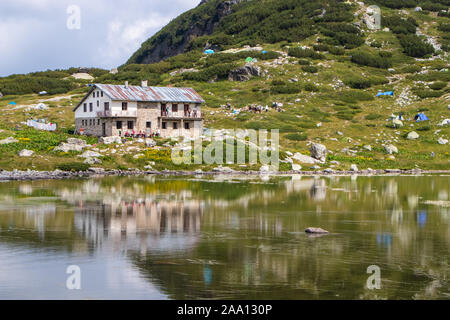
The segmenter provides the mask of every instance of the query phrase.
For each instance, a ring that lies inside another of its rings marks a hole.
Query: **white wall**
[[[105,94],[103,92],[103,97],[101,96],[101,92],[99,89],[95,89],[78,108],[75,112],[75,118],[96,118],[98,117],[97,112],[103,112],[104,110],[104,103],[109,101],[110,105],[110,110],[112,102],[110,98]],[[90,110],[89,105],[91,102],[93,105],[93,110],[92,112],[88,111]],[[84,112],[84,106],[85,102],[87,105],[87,112]],[[100,93],[98,98],[97,95],[98,91]],[[97,101],[99,102],[99,106],[97,106]]]

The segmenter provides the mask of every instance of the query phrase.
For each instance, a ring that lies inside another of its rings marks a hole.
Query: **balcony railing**
[[[100,117],[136,117],[137,115],[137,111],[128,111],[130,110],[124,111],[115,111],[107,110],[109,111],[105,111],[97,112],[97,116]]]
[[[172,118],[201,118],[201,112],[199,111],[177,112],[173,112],[161,111],[161,117]]]

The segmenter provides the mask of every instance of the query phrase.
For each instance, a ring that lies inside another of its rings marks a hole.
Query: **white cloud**
[[[0,1],[0,76],[16,73],[32,72],[45,69],[66,68],[72,66],[94,66],[110,68],[123,64],[140,47],[141,43],[178,15],[196,6],[201,0],[129,0],[125,2],[121,0],[15,0],[15,1]],[[81,7],[81,30],[68,30],[66,26],[68,15],[66,11],[67,7],[74,4]]]

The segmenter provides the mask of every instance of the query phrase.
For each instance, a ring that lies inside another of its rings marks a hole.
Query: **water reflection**
[[[154,177],[110,177],[99,179],[60,181],[11,182],[0,184],[0,257],[5,256],[5,265],[0,264],[0,271],[8,272],[6,259],[11,259],[13,250],[26,250],[26,254],[34,257],[43,255],[51,261],[65,256],[98,268],[105,260],[121,262],[121,273],[111,268],[108,277],[118,278],[137,273],[132,281],[150,284],[153,291],[138,291],[125,280],[121,287],[99,284],[85,290],[100,291],[96,297],[102,297],[102,290],[114,291],[120,299],[122,290],[129,288],[127,298],[161,298],[161,294],[171,298],[285,298],[289,299],[340,298],[448,298],[448,259],[450,244],[448,216],[449,177],[304,177],[295,175],[288,178],[271,178],[264,180],[253,177],[232,177],[227,176],[182,178]],[[383,289],[374,293],[366,289],[366,267],[372,264],[380,265],[383,276]],[[330,231],[329,236],[309,237],[302,232],[308,226],[319,226]],[[39,260],[30,259],[23,272],[29,272],[27,267],[41,270],[41,277],[51,277]],[[7,294],[2,289],[15,287],[7,278],[0,278],[0,298]],[[55,294],[56,288],[48,286],[38,290]],[[82,257],[89,257],[88,263]]]

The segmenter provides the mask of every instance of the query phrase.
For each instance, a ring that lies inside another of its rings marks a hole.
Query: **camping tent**
[[[267,52],[268,51],[265,50],[261,51],[262,54],[266,54]]]
[[[13,101],[12,101],[8,104],[11,105],[15,105],[17,104]]]
[[[394,92],[393,91],[389,91],[385,92],[379,91],[376,96],[376,97],[383,96],[393,96],[394,94]]]
[[[253,62],[253,58],[249,57],[248,56],[245,60],[246,64],[247,63]]]
[[[209,50],[205,50],[204,53],[207,54],[214,54],[215,53],[214,50],[208,49]]]
[[[416,115],[414,119],[416,120],[416,122],[422,121],[426,121],[430,119],[423,113],[420,113]]]

